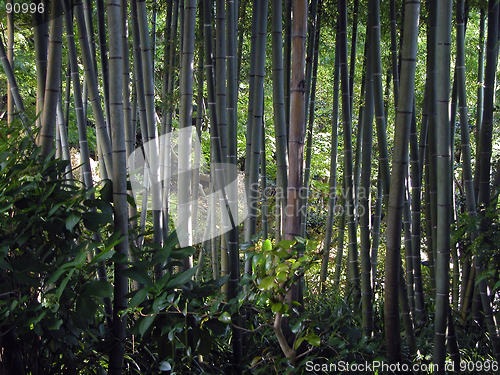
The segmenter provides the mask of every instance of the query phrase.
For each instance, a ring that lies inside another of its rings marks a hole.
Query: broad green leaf
[[[278,273],[280,272],[287,271],[289,268],[289,263],[283,263],[279,264],[276,268],[276,272]]]
[[[175,275],[169,282],[166,286],[167,290],[169,288],[174,288],[178,286],[183,285],[187,282],[191,280],[196,272],[198,266],[195,266],[178,275]]]
[[[110,248],[104,251],[99,252],[92,260],[90,263],[90,264],[94,264],[104,260],[112,257],[115,253],[115,251]]]
[[[92,297],[88,295],[81,295],[77,297],[76,304],[76,309],[78,314],[87,320],[92,320],[95,316],[98,309],[98,304],[94,301]]]
[[[231,317],[229,313],[228,312],[224,312],[218,319],[222,322],[228,324],[231,322]]]
[[[254,273],[255,273],[260,263],[264,258],[262,254],[257,254],[253,256],[252,261],[252,268]]]
[[[280,248],[278,250],[274,251],[275,255],[276,255],[280,258],[287,258],[291,257],[292,254],[287,251],[287,250]]]
[[[159,368],[161,372],[162,371],[171,371],[171,366],[169,362],[164,361],[164,362],[161,363]]]
[[[139,332],[141,336],[144,336],[145,333],[151,325],[155,319],[156,315],[146,315],[148,316],[141,317],[141,319],[139,323]]]
[[[173,250],[170,255],[171,258],[181,260],[186,258],[194,254],[195,253],[195,249],[192,247],[184,247],[186,248],[177,249]]]
[[[100,195],[102,200],[112,203],[113,201],[113,188],[112,181],[108,179],[109,180],[104,180],[104,184],[100,191]]]
[[[500,280],[496,282],[494,286],[493,290],[498,290],[496,289],[500,288]]]
[[[85,291],[90,295],[100,297],[111,297],[113,292],[113,289],[111,285],[108,281],[102,280],[92,280],[86,284]]]
[[[52,317],[54,318],[51,318],[44,320],[44,322],[46,326],[49,330],[58,330],[62,324],[64,322],[61,320],[56,318],[56,317]]]
[[[288,278],[288,274],[285,272],[279,272],[276,277],[278,282],[278,283],[282,283],[286,281]]]
[[[274,303],[271,307],[271,311],[274,313],[276,313],[280,312],[283,306],[284,305],[280,302],[276,302],[278,303]]]
[[[148,274],[145,270],[141,270],[134,266],[133,267],[125,269],[126,270],[121,271],[121,275],[137,281],[147,286],[152,286],[153,282]]]
[[[304,340],[306,340],[306,337],[302,337],[300,338],[295,342],[294,349],[297,349]]]
[[[134,308],[141,304],[146,298],[149,291],[149,288],[144,287],[135,291],[133,296],[128,305],[128,308]]]
[[[306,239],[303,238],[298,236],[295,236],[296,241],[301,244],[305,244],[306,243]]]
[[[53,215],[64,203],[62,202],[55,204],[50,210],[48,214],[46,215],[49,217]]]
[[[0,204],[0,213],[4,212],[8,210],[12,207],[13,203],[12,197],[5,197],[1,203]]]
[[[152,308],[154,312],[158,312],[162,310],[167,306],[170,304],[165,300],[166,293],[165,293],[161,296],[156,298],[153,302]]]
[[[272,250],[272,244],[270,240],[268,239],[267,239],[263,242],[262,249],[264,251],[268,251]]]
[[[302,330],[303,322],[301,321],[299,321],[295,323],[291,328],[292,333],[296,334]]]
[[[57,288],[56,292],[57,300],[59,300],[66,287],[72,276],[75,270],[75,268],[72,268],[69,273],[67,277],[63,280],[58,288]]]
[[[321,340],[319,336],[313,333],[308,333],[305,338],[306,338],[309,343],[314,346],[320,346],[321,342]]]
[[[251,362],[250,366],[252,367],[256,365],[261,359],[263,357],[257,356],[256,357],[255,356]]]
[[[73,211],[72,211],[68,217],[67,217],[65,225],[67,230],[71,231],[78,222],[80,221],[81,217],[80,213]]]
[[[270,289],[274,283],[274,276],[266,276],[259,284],[259,289],[264,290]]]
[[[111,214],[108,214],[96,212],[87,212],[82,215],[82,218],[86,227],[90,230],[96,231],[98,230],[100,225],[111,223],[113,222],[113,218]]]
[[[121,236],[121,231],[116,231],[110,236],[106,243],[106,245],[102,252],[105,252],[112,248],[125,239],[126,238]]]
[[[289,249],[290,248],[294,245],[296,241],[290,240],[281,240],[277,245],[277,247],[279,247],[285,250]]]

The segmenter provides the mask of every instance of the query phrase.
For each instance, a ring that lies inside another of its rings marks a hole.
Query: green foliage
[[[67,162],[49,159],[39,161],[39,151],[28,138],[20,139],[11,133],[11,138],[3,138],[0,157],[0,279],[0,310],[2,333],[13,332],[8,343],[5,339],[2,345],[20,345],[25,363],[31,372],[36,365],[41,373],[60,373],[64,370],[76,373],[98,373],[102,370],[101,357],[108,351],[102,340],[105,336],[104,324],[103,299],[112,295],[112,288],[109,282],[95,277],[99,263],[92,257],[96,248],[108,252],[107,243],[98,243],[93,240],[84,223],[100,223],[99,228],[111,221],[110,206],[89,198],[92,193],[70,184],[63,176]],[[90,210],[97,206],[99,210]]]

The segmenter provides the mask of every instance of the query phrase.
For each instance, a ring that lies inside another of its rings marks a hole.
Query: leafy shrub
[[[103,305],[103,297],[111,297],[112,287],[108,281],[96,278],[99,261],[103,256],[93,258],[94,250],[99,248],[104,255],[114,244],[95,242],[88,229],[96,230],[112,221],[112,209],[108,202],[92,198],[92,192],[72,184],[63,177],[68,162],[48,158],[40,161],[39,150],[29,138],[23,138],[18,143],[14,137],[3,141],[0,157],[0,320],[6,372],[22,374],[27,370],[31,373],[51,374],[66,371],[73,373],[98,373],[103,370],[100,362],[107,349],[103,343],[105,335]]]

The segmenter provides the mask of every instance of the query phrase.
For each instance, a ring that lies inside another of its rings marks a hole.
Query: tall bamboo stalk
[[[349,80],[350,105],[351,111],[353,107],[354,89],[355,70],[356,62],[357,38],[358,30],[358,20],[359,4],[359,0],[354,0],[352,18],[351,48],[350,55]],[[365,91],[361,90],[361,94]]]
[[[273,93],[274,124],[276,143],[277,165],[277,187],[275,211],[275,237],[277,242],[280,241],[284,231],[285,219],[284,210],[286,206],[287,168],[287,144],[286,121],[284,97],[283,45],[282,36],[282,0],[272,0],[272,35]]]
[[[378,256],[378,249],[380,241],[380,226],[381,222],[382,202],[382,184],[380,174],[380,167],[377,176],[376,191],[375,204],[373,216],[372,229],[371,228],[372,236],[371,256],[372,272],[372,289],[373,291],[377,288],[378,272],[377,274]]]
[[[50,25],[50,36],[48,56],[48,67],[47,76],[44,99],[44,105],[42,113],[41,126],[39,137],[39,143],[42,147],[40,153],[41,157],[47,156],[52,150],[54,146],[54,140],[56,117],[56,111],[58,98],[60,94],[61,69],[62,51],[62,38],[63,20],[62,16],[52,18]],[[57,10],[61,5],[59,1],[52,1],[51,6],[52,14],[56,14]]]
[[[378,0],[370,0],[369,5],[371,7],[372,21],[372,61],[373,77],[375,114],[379,160],[381,171],[381,176],[383,188],[384,201],[386,201],[389,193],[390,179],[389,161],[387,144],[386,125],[386,117],[384,105],[382,78],[381,54],[380,19],[380,5]]]
[[[137,9],[142,65],[143,71],[138,73],[143,74],[143,78],[148,134],[148,141],[145,150],[149,163],[149,171],[151,179],[151,192],[152,204],[153,226],[153,242],[160,244],[162,239],[161,218],[162,209],[161,198],[161,187],[159,161],[159,150],[158,129],[156,125],[156,120],[154,92],[153,58],[151,52],[150,38],[147,17],[146,3],[145,0],[137,0]],[[161,277],[161,272],[162,264],[156,265],[156,275]]]
[[[9,62],[12,69],[14,69],[14,12],[7,13],[7,58]],[[11,126],[14,118],[14,108],[15,108],[13,96],[11,92],[11,87],[9,82],[7,82],[7,123],[9,127]],[[8,0],[12,8],[14,5],[13,0]]]
[[[238,177],[236,174],[237,156],[237,137],[238,113],[237,109],[238,101],[237,47],[238,15],[238,2],[234,0],[228,0],[226,8],[226,14],[227,59],[227,113],[228,117],[227,138],[228,149],[227,162],[235,168],[228,168],[227,175],[227,182],[235,181]],[[230,272],[230,276],[228,284],[228,299],[230,300],[236,297],[238,291],[240,276],[239,241],[238,234],[238,226],[233,224],[226,236],[228,247]],[[237,184],[231,184],[227,192],[228,202],[234,223],[238,223],[238,212],[237,208],[238,200]],[[240,329],[234,327],[233,332],[233,358],[235,365],[240,363],[242,356],[242,333]],[[241,317],[238,315],[238,325],[241,326]]]
[[[257,47],[258,19],[259,14],[257,4],[252,9],[252,25],[251,30],[250,53],[249,76],[249,82],[247,118],[245,160],[245,189],[246,189],[248,202],[250,202],[250,179],[251,167],[252,137],[252,128],[254,105],[254,97],[257,62],[257,55],[256,51]],[[245,241],[249,241],[250,229],[245,229]],[[247,228],[249,224],[248,219],[245,222],[245,228]],[[247,261],[246,271],[250,265]]]
[[[411,244],[413,264],[413,282],[415,305],[415,317],[420,325],[426,320],[426,314],[424,300],[422,276],[421,263],[421,197],[421,184],[422,180],[421,173],[421,165],[424,161],[420,159],[419,150],[419,146],[417,136],[417,128],[415,116],[415,110],[414,112],[410,132],[410,165],[411,195],[410,199],[411,207]],[[424,120],[421,126],[423,133],[425,125]]]
[[[401,221],[405,187],[405,179],[408,162],[408,146],[413,109],[415,72],[420,4],[419,0],[405,3],[404,37],[402,54],[401,77],[395,133],[394,154],[388,210],[387,229],[387,245],[385,271],[385,293],[384,312],[385,330],[387,346],[387,356],[389,363],[398,363],[401,359],[401,353],[399,323],[399,300],[398,296],[401,277],[400,245],[401,237]]]
[[[290,100],[291,90],[290,92],[291,84],[291,65],[292,37],[292,0],[285,0],[285,17],[284,26],[285,30],[284,49],[283,48],[284,58],[283,64],[284,70],[284,95],[285,117],[285,125],[287,136],[287,148],[288,146],[289,135],[290,121],[290,113],[291,109]]]
[[[187,245],[191,242],[192,223],[191,210],[191,153],[192,135],[190,130],[192,122],[193,72],[195,34],[196,12],[196,0],[186,0],[184,6],[184,29],[182,30],[184,41],[182,46],[181,65],[181,97],[179,113],[179,153],[178,176],[179,180],[178,184],[179,188],[178,195],[178,221],[177,226],[186,233],[188,234]],[[192,267],[192,258],[188,258],[184,260],[184,268]]]
[[[475,135],[476,143],[476,155],[479,155],[480,146],[479,137],[483,119],[484,101],[484,56],[485,24],[485,8],[483,5],[480,12],[479,46],[478,59],[477,83],[478,85],[477,91],[476,112]],[[476,164],[474,179],[475,194],[476,202],[479,195],[479,183],[480,163]]]
[[[40,13],[36,11],[32,16],[35,50],[36,79],[37,83],[36,112],[37,115],[36,124],[37,129],[41,127],[41,113],[43,109],[44,103],[45,88],[47,71],[47,59],[48,27],[49,23],[45,21],[49,12]],[[44,0],[37,0],[33,2],[38,6]]]
[[[143,62],[141,50],[141,44],[139,20],[137,0],[131,1],[131,17],[133,45],[134,74],[134,78],[139,115],[140,132],[143,144],[149,141],[148,119],[146,107],[146,100],[143,67]],[[149,195],[149,189],[151,182],[151,178],[149,161],[150,157],[149,148],[146,150],[144,170],[144,183],[145,189],[142,195],[142,203],[139,227],[143,228],[145,227]],[[144,240],[144,236],[138,237],[138,247],[141,248]]]
[[[2,64],[7,80],[10,86],[10,90],[16,107],[21,116],[21,120],[27,130],[28,134],[31,134],[28,125],[28,120],[24,112],[25,111],[23,102],[19,92],[15,77],[14,72],[9,62],[5,49],[1,35],[0,36],[0,60]]]
[[[360,281],[358,263],[358,256],[356,226],[354,214],[353,170],[352,147],[352,136],[351,117],[348,70],[347,59],[347,5],[345,0],[338,1],[339,23],[339,38],[340,60],[341,90],[342,88],[342,120],[344,144],[344,190],[346,210],[346,215],[348,230],[348,278],[353,292],[355,306],[360,298]]]
[[[168,36],[165,41],[165,55],[168,59],[168,63],[165,64],[165,69],[163,83],[163,98],[166,108],[162,115],[161,121],[160,156],[160,175],[163,182],[162,203],[162,219],[163,241],[167,240],[169,233],[169,211],[170,179],[172,174],[171,157],[170,157],[172,148],[171,143],[171,136],[164,136],[172,132],[172,126],[174,107],[173,97],[174,85],[174,76],[176,57],[176,44],[178,24],[178,16],[179,4],[178,0],[173,1],[169,0],[166,32]],[[200,25],[204,24],[200,20]],[[203,64],[200,65],[204,69]]]
[[[225,163],[227,159],[228,148],[227,139],[227,100],[226,77],[226,17],[225,4],[224,0],[216,0],[215,12],[215,42],[214,71],[215,88],[216,100],[215,105],[217,116],[217,122],[221,151],[221,163]],[[221,246],[221,276],[229,275],[230,271],[229,267],[228,240],[226,235],[223,235],[220,242]],[[227,234],[229,223],[226,219],[222,220],[223,232]],[[222,289],[227,293],[227,283]],[[225,207],[224,202],[221,202],[221,207]]]
[[[120,233],[121,242],[115,246],[115,251],[127,260],[128,254],[128,208],[126,196],[127,187],[125,131],[123,119],[122,68],[122,44],[121,11],[120,0],[110,0],[107,4],[107,18],[109,30],[110,84],[109,91],[110,107],[109,105],[111,128],[113,164],[113,196],[114,218],[114,231]],[[123,362],[125,346],[126,326],[127,318],[125,314],[127,307],[128,278],[122,275],[122,271],[127,267],[125,262],[115,262],[114,267],[113,320],[112,325],[113,341],[110,352],[108,375],[122,374],[123,368]]]
[[[315,114],[315,105],[316,89],[319,55],[320,23],[320,17],[321,11],[320,11],[314,26],[310,31],[316,34],[314,38],[310,42],[314,41],[313,51],[311,60],[312,64],[311,80],[310,87],[311,87],[309,95],[306,90],[306,108],[308,112],[308,125],[307,130],[306,153],[304,172],[304,186],[306,190],[303,203],[304,207],[303,217],[301,223],[301,236],[305,238],[306,236],[307,212],[309,193],[309,187],[311,166],[314,122]],[[307,67],[306,69],[306,82],[307,80]]]
[[[111,142],[105,127],[105,122],[100,100],[100,95],[97,83],[97,79],[93,64],[92,58],[86,33],[84,14],[81,0],[76,0],[74,6],[74,12],[77,23],[82,59],[85,70],[85,77],[89,92],[90,99],[96,123],[96,133],[97,131],[99,145],[101,152],[99,156],[109,174],[111,175],[112,169]]]
[[[498,58],[498,16],[500,5],[497,1],[490,0],[488,14],[488,32],[486,50],[486,62],[484,86],[484,104],[483,119],[479,138],[480,150],[478,162],[480,166],[479,181],[479,193],[478,200],[480,204],[488,204],[490,200],[490,183],[492,144],[492,132],[494,108],[494,98],[496,69]]]
[[[397,30],[396,7],[396,0],[390,0],[390,18],[391,40],[391,66],[393,81],[393,87],[394,99],[395,108],[397,109],[399,93],[399,77],[398,60],[397,37]]]
[[[428,123],[428,134],[427,138],[428,144],[428,171],[426,171],[426,178],[428,178],[428,184],[429,210],[426,210],[426,216],[429,215],[429,222],[428,235],[432,241],[428,246],[428,250],[432,295],[435,295],[436,281],[436,275],[435,264],[437,256],[437,158],[436,154],[437,131],[437,85],[438,79],[437,68],[438,64],[437,53],[438,6],[438,2],[429,2],[429,20],[427,42],[427,81],[429,85],[427,94]]]
[[[335,62],[333,92],[332,128],[331,139],[330,166],[329,195],[328,206],[328,214],[326,223],[324,249],[320,277],[321,291],[325,291],[328,268],[330,249],[332,243],[333,225],[336,204],[337,184],[337,163],[338,141],[338,125],[339,89],[340,75],[338,39],[338,33],[336,37]],[[338,229],[343,231],[343,226]],[[340,232],[339,234],[338,241],[340,241]]]
[[[258,197],[259,193],[258,183],[259,179],[259,158],[262,144],[263,118],[265,61],[267,26],[268,1],[264,0],[254,4],[258,13],[257,21],[258,22],[256,46],[255,77],[253,97],[252,128],[250,163],[249,188],[249,211],[245,228],[245,238],[249,238],[256,233]]]
[[[373,90],[372,67],[367,63],[365,77],[365,105],[363,113],[362,155],[362,164],[359,199],[360,203],[358,212],[359,216],[361,238],[360,240],[361,276],[362,298],[362,313],[363,335],[367,337],[371,336],[373,329],[373,318],[372,289],[370,251],[370,215],[371,217],[370,201],[372,157],[373,117],[374,113]],[[371,40],[368,28],[366,39],[366,58],[369,62],[371,58]]]
[[[216,94],[216,104],[217,114],[222,156],[222,162],[225,163],[227,158],[227,100],[226,77],[226,27],[226,21],[225,0],[216,0],[216,15],[215,50],[215,56],[214,60],[216,85],[215,84]]]
[[[450,93],[450,60],[452,5],[452,1],[441,1],[438,8],[438,33],[437,40],[438,78],[437,101],[437,122],[436,135],[438,135],[436,151],[437,151],[437,228],[436,289],[436,310],[435,314],[433,363],[439,365],[439,373],[444,373],[446,350],[445,344],[450,292],[449,279],[450,235],[452,200],[452,170],[449,105]]]
[[[487,59],[485,73],[484,106],[483,122],[482,123],[480,137],[480,148],[481,152],[478,156],[480,165],[479,170],[479,202],[487,207],[492,202],[490,194],[490,167],[493,115],[492,106],[494,95],[494,85],[498,55],[498,44],[493,42],[493,39],[498,37],[498,26],[499,22],[498,18],[500,6],[498,2],[489,1],[488,16]],[[491,340],[493,352],[496,358],[500,359],[500,346],[498,330],[494,317],[488,292],[487,281],[484,279],[479,282],[479,292],[481,299],[484,314]],[[484,256],[481,252],[474,257],[474,266],[476,276],[480,276],[484,269],[482,258]],[[468,176],[468,191],[471,198],[468,202],[468,211],[472,211],[472,217],[475,216],[474,196],[472,195],[471,176]],[[479,228],[482,233],[487,230],[489,220],[483,216]],[[465,106],[465,89],[461,90],[461,105]],[[460,72],[462,86],[465,88],[465,80],[464,73]],[[462,130],[462,133],[466,133],[463,143],[468,144],[468,134]],[[479,233],[472,233],[472,240],[477,237]],[[460,41],[461,52],[463,55],[463,41]],[[470,158],[469,163],[466,173],[471,173],[470,169]],[[465,109],[464,121],[466,121],[465,113],[467,113]],[[480,214],[484,215],[484,211]]]
[[[100,57],[101,64],[100,65],[102,77],[102,86],[104,102],[106,125],[106,129],[109,136],[111,136],[110,131],[111,133],[109,114],[109,73],[108,50],[106,36],[107,31],[105,21],[105,9],[104,0],[96,0],[97,16],[98,42]]]

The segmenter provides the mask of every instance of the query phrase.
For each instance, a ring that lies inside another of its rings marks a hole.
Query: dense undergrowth
[[[374,302],[374,335],[369,338],[363,337],[361,316],[350,308],[353,304],[344,287],[336,290],[328,283],[325,293],[319,293],[319,287],[309,282],[305,283],[303,306],[284,303],[284,294],[305,274],[307,280],[315,280],[319,271],[317,242],[297,239],[305,254],[297,259],[288,252],[297,242],[287,241],[271,246],[254,237],[253,242],[241,244],[242,251],[252,262],[254,275],[243,277],[240,296],[228,302],[220,289],[228,277],[212,280],[208,267],[194,280],[197,267],[183,272],[176,272],[183,258],[205,249],[179,248],[175,231],[162,247],[147,242],[141,249],[131,245],[131,261],[119,257],[112,249],[120,235],[113,232],[111,183],[105,180],[89,192],[79,182],[65,179],[67,162],[50,158],[40,160],[38,149],[29,138],[23,138],[13,130],[11,134],[2,134],[0,160],[0,334],[2,349],[2,371],[13,374],[104,374],[107,370],[108,355],[113,338],[108,328],[113,290],[112,270],[114,262],[124,262],[128,267],[125,272],[131,281],[127,314],[128,324],[125,346],[125,374],[156,374],[160,372],[174,374],[280,374],[325,373],[311,369],[311,364],[361,364],[384,361],[385,349],[382,323],[383,301],[379,292]],[[461,327],[458,316],[453,315],[459,339],[462,359],[470,361],[489,361],[491,350],[488,340],[477,327]],[[403,341],[404,362],[430,363],[432,356],[432,300],[426,300],[430,320],[416,330],[419,352],[419,358],[411,358]],[[277,313],[289,318],[288,333],[291,348],[296,351],[297,359],[292,363],[284,356],[272,326]],[[243,313],[247,316],[247,325],[243,331],[243,359],[238,369],[232,363],[233,330],[241,323]],[[160,276],[155,276],[151,270],[159,262],[165,265]],[[131,244],[139,236],[149,234],[130,230]]]

